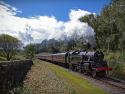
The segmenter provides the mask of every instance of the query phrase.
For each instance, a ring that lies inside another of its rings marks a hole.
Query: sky
[[[67,21],[69,19],[68,14],[69,13],[71,9],[80,9],[88,11],[92,13],[94,13],[99,14],[103,7],[111,2],[109,1],[111,0],[2,0],[5,2],[15,7],[23,12],[24,13],[18,13],[17,15],[21,17],[29,17],[33,16],[42,15],[54,16],[59,20]]]
[[[71,35],[77,32],[78,35],[86,37],[87,36],[94,36],[95,34],[94,30],[86,23],[81,23],[78,19],[83,16],[91,14],[98,15],[101,11],[104,6],[110,3],[110,0],[0,0],[0,34],[8,34],[15,37],[19,38],[24,44],[33,43],[39,43],[43,41],[45,39],[53,39],[51,38],[57,39],[57,40],[62,38],[62,36],[71,37]]]

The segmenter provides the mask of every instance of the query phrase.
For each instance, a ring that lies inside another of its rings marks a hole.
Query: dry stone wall
[[[0,94],[8,94],[9,91],[13,89],[13,88],[18,86],[18,85],[22,84],[23,81],[27,73],[30,69],[33,64],[32,60],[18,60],[14,61],[6,61],[0,62]]]

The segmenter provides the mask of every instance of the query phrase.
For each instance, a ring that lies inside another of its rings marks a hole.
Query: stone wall
[[[22,84],[25,77],[27,73],[30,69],[33,64],[32,60],[16,60],[14,61],[6,61],[0,62],[0,94],[9,94],[7,93],[11,90],[13,90],[13,88],[18,86],[18,85]]]

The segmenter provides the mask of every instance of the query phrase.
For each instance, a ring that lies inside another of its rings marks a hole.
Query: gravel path
[[[73,89],[69,87],[72,87],[68,85],[64,80],[60,80],[60,78],[56,76],[56,74],[54,73],[49,69],[47,64],[50,64],[48,63],[39,62],[39,60],[36,60],[38,61],[34,63],[38,63],[36,64],[34,64],[34,65],[29,73],[28,72],[27,78],[24,82],[24,88],[22,93],[20,94],[71,94],[73,91]]]

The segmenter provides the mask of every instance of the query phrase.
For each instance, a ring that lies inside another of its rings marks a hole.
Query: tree
[[[61,46],[59,42],[58,41],[54,39],[49,39],[51,40],[48,40],[47,46],[48,52],[53,53],[59,53],[60,51],[60,46]]]
[[[118,50],[119,48],[119,44],[122,45],[120,44],[121,36],[125,31],[125,16],[124,18],[125,12],[125,0],[112,0],[110,4],[105,6],[102,10],[100,14],[95,16],[96,15],[91,14],[80,18],[79,20],[82,22],[87,22],[89,26],[90,25],[93,28],[96,34],[95,36],[97,47],[100,49],[107,50],[107,52],[115,50]]]
[[[25,54],[26,58],[31,59],[33,58],[36,53],[36,46],[33,44],[28,44],[25,48],[24,46],[25,52]]]
[[[122,50],[122,54],[124,54],[125,50],[125,37],[122,37],[120,40],[120,41],[119,45],[121,50]],[[123,34],[123,36],[124,36],[124,35]]]
[[[13,57],[16,53],[16,52],[20,46],[21,44],[21,42],[16,38],[6,34],[1,34],[0,37],[0,47],[1,55],[7,59],[8,60],[12,59]]]

